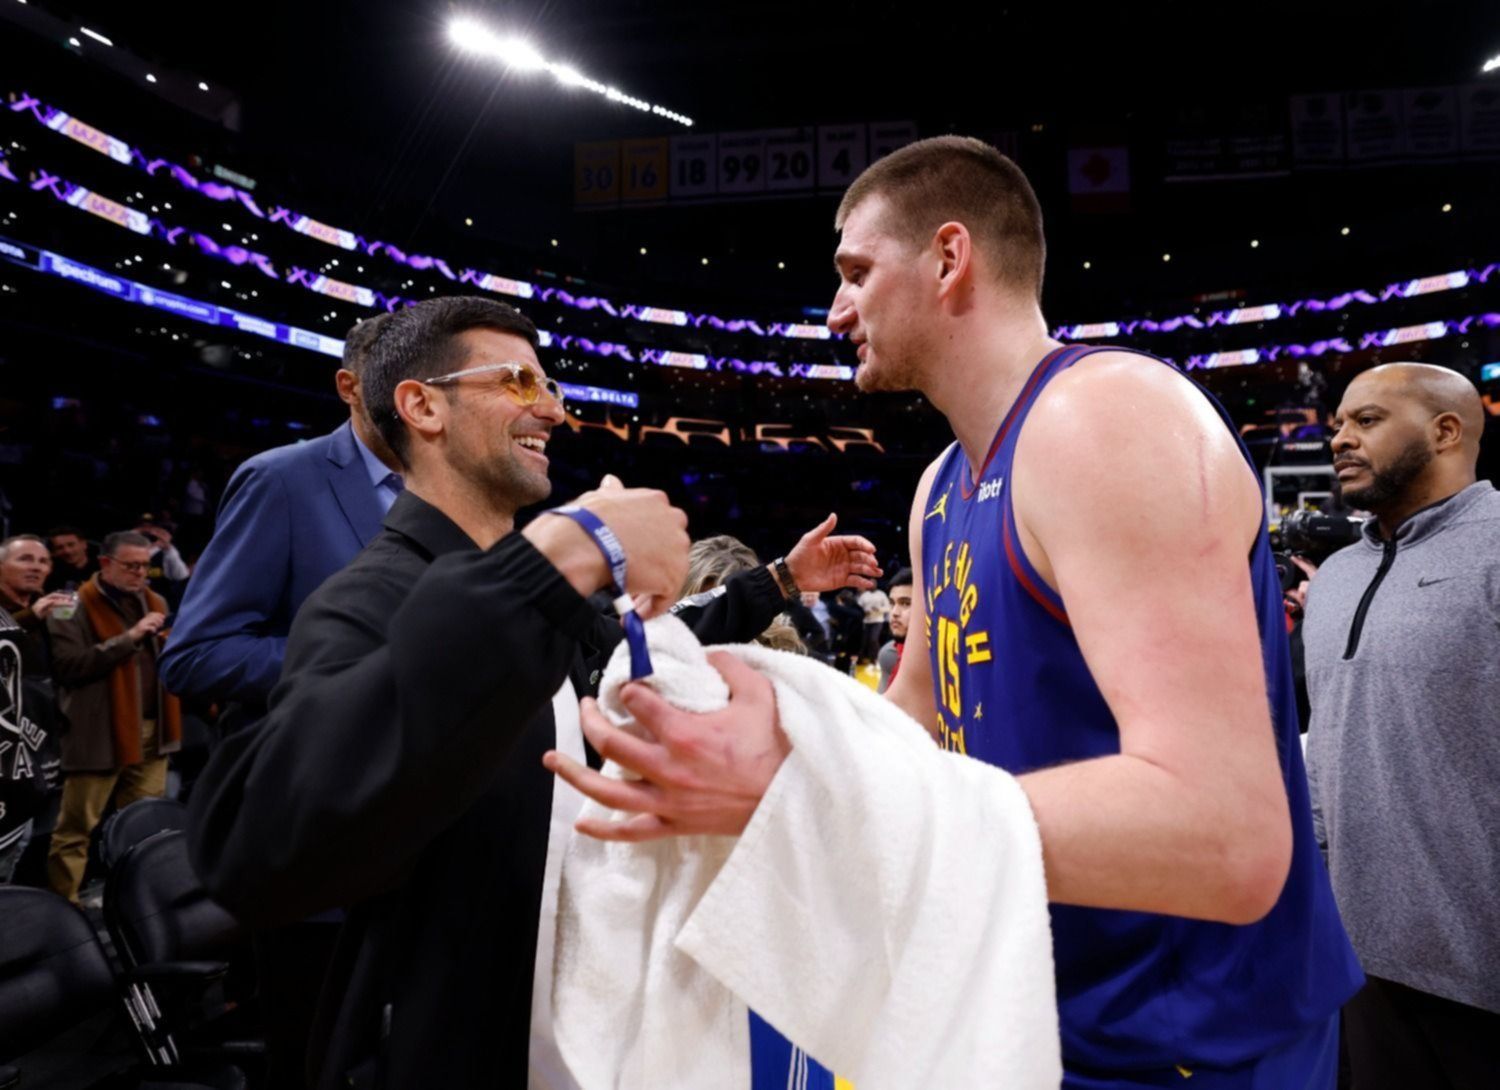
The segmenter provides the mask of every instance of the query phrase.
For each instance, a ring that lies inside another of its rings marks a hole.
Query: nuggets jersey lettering
[[[1313,835],[1279,586],[1267,535],[1262,531],[1249,558],[1267,681],[1294,826],[1294,859],[1279,903],[1262,922],[1242,927],[1144,913],[1052,906],[1052,924],[1065,1066],[1077,1072],[1236,1066],[1266,1054],[1327,1019],[1360,984],[1359,968],[1339,920]],[[948,748],[1019,774],[1056,764],[1120,752],[1118,729],[1072,635],[1065,602],[1035,573],[1015,532],[1010,483],[1015,446],[1029,412],[1049,380],[1098,348],[1074,346],[1056,350],[1040,361],[996,435],[977,476],[955,442],[941,461],[922,516],[923,609],[941,737]],[[1129,481],[1121,481],[1122,502],[1129,502]]]

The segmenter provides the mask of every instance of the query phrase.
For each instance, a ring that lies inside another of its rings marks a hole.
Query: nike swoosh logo
[[[1446,577],[1435,579],[1428,579],[1424,577],[1419,579],[1418,586],[1425,587],[1448,581],[1453,577]]]

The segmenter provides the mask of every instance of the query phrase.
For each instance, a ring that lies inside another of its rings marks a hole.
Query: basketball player
[[[1277,580],[1255,473],[1222,408],[1168,364],[1124,350],[1061,345],[1049,337],[1039,303],[1045,254],[1040,209],[1023,173],[995,150],[975,140],[947,136],[910,145],[875,163],[851,186],[839,209],[838,287],[828,324],[857,345],[861,390],[920,390],[947,418],[957,439],[923,474],[909,518],[915,602],[922,612],[887,696],[932,731],[943,745],[1018,775],[1039,824],[1052,915],[1065,1085],[1078,1088],[1170,1086],[1333,1088],[1336,1075],[1338,1009],[1361,982],[1313,837]],[[718,660],[735,696],[725,711],[697,717],[671,708],[642,685],[627,689],[627,705],[658,742],[623,735],[588,708],[584,730],[600,753],[644,774],[645,783],[610,782],[553,756],[548,763],[602,803],[638,816],[579,828],[614,840],[741,830],[787,751],[766,680],[733,659]]]

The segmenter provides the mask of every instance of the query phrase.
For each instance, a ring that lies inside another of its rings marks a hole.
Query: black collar
[[[399,495],[385,517],[383,526],[408,538],[432,558],[455,552],[477,549],[477,544],[441,510],[420,498],[408,489]]]

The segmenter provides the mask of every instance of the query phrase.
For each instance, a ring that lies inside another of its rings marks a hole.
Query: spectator
[[[832,516],[804,535],[786,556],[763,566],[752,549],[730,535],[721,535],[696,541],[689,552],[689,572],[673,612],[696,630],[703,626],[699,618],[712,610],[724,610],[725,622],[741,630],[758,632],[757,641],[783,650],[807,651],[793,623],[780,615],[807,594],[854,584],[864,586],[878,573],[872,543],[858,536],[829,536],[837,520]]]
[[[82,531],[72,526],[60,526],[51,530],[48,534],[53,564],[52,572],[45,585],[46,591],[73,590],[85,583],[100,568]]]
[[[284,674],[263,721],[223,741],[192,795],[194,861],[214,897],[252,924],[282,924],[339,906],[349,910],[326,985],[315,1066],[322,1090],[353,1085],[460,1087],[526,1086],[528,1065],[547,1062],[549,1038],[531,1034],[534,1003],[550,1003],[550,988],[534,989],[539,937],[550,947],[549,885],[571,820],[569,795],[555,797],[542,752],[573,739],[581,758],[576,689],[620,639],[620,625],[600,617],[586,598],[610,584],[610,570],[589,534],[564,515],[543,515],[513,533],[514,512],[549,496],[547,442],[565,418],[557,386],[540,371],[534,326],[510,306],[486,299],[445,297],[396,311],[369,357],[365,382],[372,414],[406,468],[407,486],[372,545],[313,594],[293,623]],[[683,517],[661,493],[611,484],[574,501],[609,526],[628,560],[626,592],[666,606],[683,582],[688,544]],[[705,638],[742,640],[753,633],[724,633]]]
[[[111,798],[119,808],[141,798],[164,795],[168,754],[177,751],[182,736],[178,700],[164,690],[156,670],[167,604],[146,585],[153,543],[129,530],[109,535],[103,542],[99,572],[80,587],[78,608],[72,617],[59,618],[55,610],[47,623],[53,647],[55,676],[62,687],[61,705],[70,725],[62,740],[64,783],[62,806],[47,863],[52,889],[76,902],[87,859],[89,839]]]
[[[1500,929],[1496,923],[1496,890],[1500,888],[1500,720],[1495,683],[1500,665],[1500,492],[1475,476],[1485,414],[1474,386],[1457,373],[1429,365],[1391,364],[1364,372],[1349,385],[1335,418],[1334,465],[1346,502],[1376,516],[1362,525],[1363,540],[1330,556],[1308,585],[1303,633],[1312,718],[1306,744],[1316,829],[1326,855],[1336,900],[1368,981],[1343,1010],[1354,1090],[1391,1087],[1493,1088],[1500,1068]]]
[[[813,656],[831,665],[832,655],[829,641],[830,627],[828,610],[819,593],[812,591],[801,591],[798,600],[788,602],[788,616],[804,645]]]
[[[148,576],[148,585],[174,608],[179,604],[190,574],[189,569],[173,542],[175,527],[167,520],[148,513],[143,516],[134,531],[150,540],[154,548],[150,562],[151,566]]]
[[[24,655],[30,672],[43,677],[49,676],[51,664],[50,644],[46,634],[45,618],[55,609],[73,604],[74,595],[61,591],[42,593],[53,563],[44,540],[37,535],[23,534],[7,539],[0,547],[0,608],[4,608],[22,630],[25,643]]]
[[[859,594],[857,601],[864,614],[864,640],[861,652],[861,659],[872,661],[876,659],[880,645],[881,638],[891,611],[891,601],[885,592],[876,586]]]
[[[902,568],[895,573],[889,584],[889,597],[891,604],[889,623],[892,639],[880,649],[877,660],[881,673],[878,691],[884,693],[897,674],[905,644],[913,598],[913,576],[910,568]]]
[[[235,703],[230,723],[241,724],[259,716],[280,673],[291,623],[302,603],[328,577],[345,566],[381,530],[381,521],[402,488],[399,464],[382,439],[364,403],[362,372],[366,355],[388,320],[384,315],[363,321],[350,330],[345,343],[343,367],[335,375],[339,395],[349,407],[349,419],[326,436],[273,449],[250,458],[235,471],[222,498],[214,534],[199,559],[162,662],[163,678],[171,689],[185,697]]]
[[[860,655],[863,642],[864,612],[859,606],[853,590],[838,591],[832,604],[828,606],[831,633],[830,644],[835,657],[834,662],[835,668],[846,674],[852,674],[854,665]]]
[[[191,471],[184,486],[181,510],[185,519],[200,519],[207,514],[207,491],[201,469],[195,466]]]
[[[363,398],[366,357],[389,319],[383,315],[358,322],[346,336],[342,366],[335,374],[337,393],[349,408],[349,418],[329,435],[268,450],[247,460],[233,473],[222,499],[213,536],[199,558],[162,661],[163,678],[172,690],[192,699],[230,704],[218,722],[229,733],[259,719],[281,674],[291,624],[308,596],[380,533],[383,519],[402,489],[400,463],[384,442]],[[279,1084],[300,1077],[320,985],[336,945],[339,917],[332,914],[262,932],[256,936],[257,968],[270,1019],[268,1037],[271,1082]]]
[[[66,617],[76,606],[76,596],[70,592],[40,593],[53,563],[43,539],[26,533],[6,540],[0,547],[0,606],[15,625],[6,635],[15,642],[20,661],[21,693],[5,692],[16,705],[4,721],[18,728],[14,737],[0,737],[0,751],[12,742],[15,751],[0,752],[0,764],[8,775],[26,780],[30,806],[13,797],[7,804],[7,817],[25,826],[15,847],[19,861],[14,864],[14,880],[26,884],[45,884],[45,860],[60,804],[61,768],[58,746],[59,720],[46,618],[55,611]],[[33,726],[20,730],[22,713]],[[28,810],[28,820],[22,820],[22,810]]]

